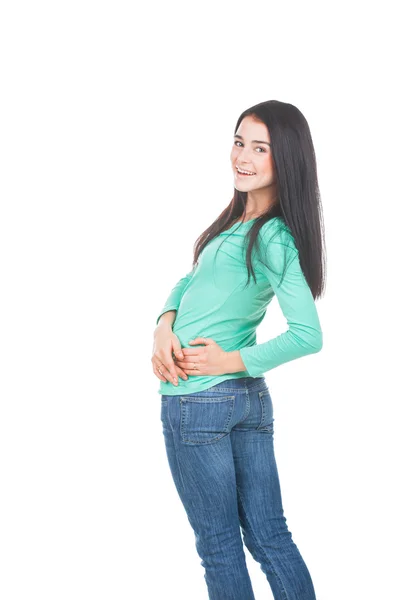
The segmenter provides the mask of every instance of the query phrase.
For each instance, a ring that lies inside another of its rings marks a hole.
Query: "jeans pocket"
[[[230,426],[232,421],[235,402],[235,395],[229,395],[217,397],[194,395],[189,396],[180,396],[180,403],[181,408],[180,415],[180,425],[181,441],[185,444],[209,444],[217,441],[229,433]]]
[[[267,389],[258,392],[259,399],[261,406],[261,420],[257,430],[266,432],[273,433],[273,424],[274,420],[273,413],[273,405],[269,390]]]

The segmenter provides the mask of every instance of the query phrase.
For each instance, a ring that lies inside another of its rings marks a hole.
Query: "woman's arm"
[[[156,321],[156,325],[158,325],[160,318],[165,312],[173,310],[177,311],[183,294],[186,287],[193,275],[194,271],[196,267],[193,267],[191,271],[178,281],[170,293],[161,311],[158,316]],[[171,327],[175,319],[176,313],[175,311],[175,316],[171,317],[172,320]]]
[[[264,343],[242,348],[238,352],[240,356],[232,357],[232,364],[236,363],[238,370],[243,370],[239,363],[243,363],[250,376],[256,377],[282,364],[309,354],[316,353],[322,349],[323,337],[315,302],[310,289],[301,268],[298,252],[291,235],[286,235],[283,239],[278,236],[278,241],[264,240],[268,243],[267,247],[265,271],[288,324],[288,330],[276,337]],[[284,264],[285,252],[288,265],[280,287],[278,284],[282,278]]]

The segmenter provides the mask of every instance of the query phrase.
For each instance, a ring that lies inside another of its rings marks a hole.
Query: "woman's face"
[[[230,158],[234,175],[234,185],[237,190],[246,192],[268,187],[275,183],[275,175],[273,159],[271,149],[269,145],[270,139],[268,129],[265,124],[256,120],[252,116],[247,116],[242,121],[234,137],[233,145]],[[238,167],[246,171],[250,171],[253,175],[241,175],[238,171]]]

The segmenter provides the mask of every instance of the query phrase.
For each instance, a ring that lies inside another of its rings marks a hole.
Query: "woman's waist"
[[[173,332],[177,335],[182,347],[186,348],[194,346],[188,343],[195,338],[202,337],[212,339],[226,351],[231,351],[239,349],[243,347],[253,345],[256,341],[256,328],[249,326],[245,327],[236,323],[217,322],[213,323],[208,321],[204,323],[200,321],[185,323],[177,318],[173,326]]]

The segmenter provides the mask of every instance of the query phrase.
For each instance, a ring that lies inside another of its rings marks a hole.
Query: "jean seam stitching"
[[[179,472],[180,480],[182,487],[183,491],[185,491],[185,487],[182,470],[181,468],[179,452],[179,447],[176,441],[176,435],[179,435],[179,431],[174,431],[170,418],[170,410],[169,412],[170,407],[168,403],[167,404],[167,417],[170,428],[171,434],[172,432],[172,437],[177,464]]]
[[[247,418],[250,412],[250,402],[248,390],[246,388],[246,403],[244,411],[244,413],[241,418],[236,424],[233,429],[235,429],[237,426],[238,425],[244,422]]]

